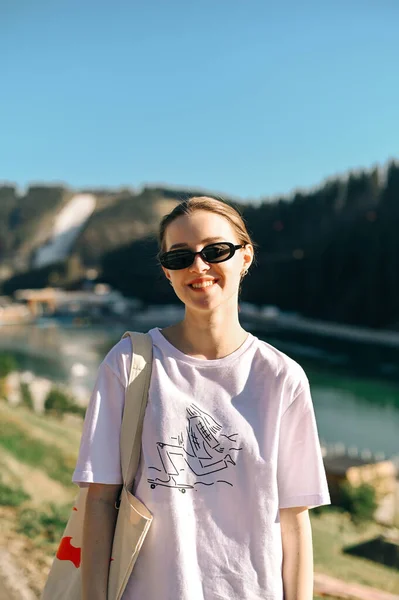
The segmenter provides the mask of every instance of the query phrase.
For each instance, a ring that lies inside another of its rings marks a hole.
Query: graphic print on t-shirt
[[[192,403],[187,409],[187,420],[186,435],[180,434],[176,437],[171,437],[171,443],[157,442],[157,449],[160,460],[159,467],[148,467],[160,474],[147,480],[153,490],[158,486],[177,488],[183,493],[188,489],[193,489],[198,485],[213,485],[218,482],[233,486],[227,479],[228,471],[236,465],[237,453],[243,448],[237,447],[237,433],[228,435],[221,433],[222,427],[215,419]]]

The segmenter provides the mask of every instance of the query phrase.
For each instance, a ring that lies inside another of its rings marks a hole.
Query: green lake
[[[399,381],[382,377],[368,376],[367,372],[361,374],[350,370],[310,356],[308,351],[301,352],[304,347],[286,340],[268,339],[266,335],[257,334],[295,359],[303,366],[310,380],[320,439],[327,444],[341,443],[359,450],[369,450],[374,453],[383,453],[388,457],[399,454]],[[1,327],[0,332],[0,350],[15,354],[21,368],[49,378],[67,383],[74,387],[90,390],[95,380],[98,365],[109,347],[120,338],[125,329],[122,325],[79,327],[62,326],[53,322],[40,325]]]

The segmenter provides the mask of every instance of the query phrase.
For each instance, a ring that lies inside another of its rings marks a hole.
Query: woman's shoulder
[[[264,361],[268,367],[273,373],[276,376],[291,380],[293,384],[306,386],[308,380],[305,371],[299,363],[277,348],[266,341],[257,339],[257,345],[258,353],[262,362]]]
[[[100,367],[111,371],[120,381],[125,388],[128,384],[132,355],[132,346],[130,337],[126,337],[117,342],[109,351],[101,363]]]

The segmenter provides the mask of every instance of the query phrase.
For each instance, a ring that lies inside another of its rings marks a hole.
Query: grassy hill
[[[20,287],[40,287],[48,284],[67,285],[82,276],[87,267],[99,267],[103,255],[135,240],[154,235],[160,218],[178,202],[160,189],[155,190],[147,189],[136,192],[131,190],[97,191],[90,192],[96,197],[96,208],[78,236],[70,252],[71,265],[68,260],[42,268],[33,268],[33,261],[36,250],[46,243],[51,237],[56,217],[72,198],[74,194],[69,188],[46,186],[42,187],[30,186],[24,196],[18,196],[16,190],[10,186],[0,186],[0,265],[6,266],[12,274],[11,280],[5,285],[5,293],[9,294]]]
[[[0,407],[0,532],[1,542],[28,578],[33,591],[38,597],[42,588],[68,514],[73,499],[76,494],[76,487],[70,481],[77,455],[80,436],[81,422],[74,420],[62,421],[38,416],[23,408],[11,408],[2,400]]]
[[[2,542],[28,577],[33,591],[38,596],[43,585],[77,490],[70,482],[78,451],[82,423],[78,419],[67,418],[62,421],[37,415],[22,407],[13,408],[3,401],[0,404],[0,535]],[[326,510],[317,515],[311,511],[314,545],[315,570],[344,580],[375,587],[391,593],[399,593],[399,572],[366,560],[342,554],[343,546],[351,544],[381,532],[382,528],[374,524],[359,528],[352,524],[348,515]]]

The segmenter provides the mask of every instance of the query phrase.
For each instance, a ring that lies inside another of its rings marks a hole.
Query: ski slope
[[[46,266],[55,262],[63,260],[68,257],[70,251],[76,239],[95,209],[96,205],[96,199],[94,195],[90,194],[76,194],[62,209],[56,218],[53,229],[48,241],[37,250],[33,262],[33,266],[37,268]]]

